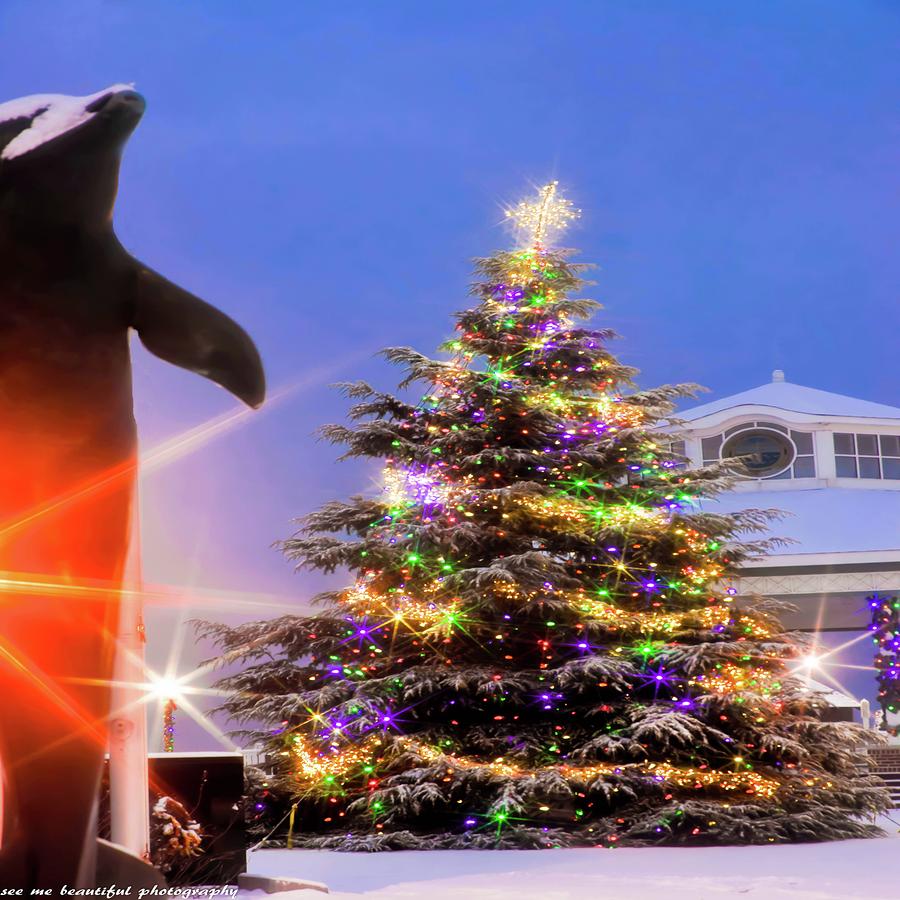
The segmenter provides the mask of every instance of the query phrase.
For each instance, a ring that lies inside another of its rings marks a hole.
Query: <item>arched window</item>
[[[812,433],[796,431],[777,423],[766,421],[751,421],[732,426],[723,433],[700,439],[703,463],[707,464],[726,459],[739,457],[743,459],[754,479],[766,479],[815,478],[816,474],[813,440]]]
[[[769,428],[751,427],[733,434],[724,441],[721,450],[721,459],[740,459],[752,477],[763,478],[774,476],[786,471],[796,458],[796,449],[788,437],[780,432]]]

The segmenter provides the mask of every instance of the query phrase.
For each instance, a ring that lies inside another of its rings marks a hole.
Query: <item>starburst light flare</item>
[[[537,199],[529,201],[523,200],[514,207],[505,211],[505,215],[526,238],[528,246],[546,246],[573,221],[580,217],[581,210],[575,208],[571,202],[559,195],[559,181],[552,181],[539,189]]]

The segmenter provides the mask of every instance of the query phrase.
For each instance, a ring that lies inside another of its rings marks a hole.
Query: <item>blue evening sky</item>
[[[4,0],[0,7],[0,82],[4,99],[37,92],[88,94],[116,81],[134,81],[149,108],[126,153],[116,220],[120,238],[144,262],[235,316],[259,342],[273,388],[299,384],[294,393],[205,448],[146,476],[143,488],[145,576],[151,582],[269,593],[302,600],[323,580],[294,575],[269,544],[291,533],[291,519],[324,501],[372,487],[375,465],[334,462],[335,449],[313,440],[315,426],[340,419],[345,405],[326,385],[337,380],[362,377],[388,389],[396,376],[372,354],[386,344],[408,344],[430,352],[450,331],[450,312],[467,303],[468,259],[506,245],[501,209],[535,184],[558,177],[585,216],[569,240],[601,267],[591,294],[607,305],[600,321],[619,330],[621,357],[642,370],[641,384],[697,380],[719,397],[762,383],[780,366],[791,381],[886,403],[897,404],[897,289],[900,284],[900,6],[890,0],[658,0],[534,2],[371,0],[183,3],[172,0]],[[148,448],[234,407],[225,392],[136,350],[136,393],[143,443]],[[151,614],[150,658],[158,664],[169,650],[175,612]]]

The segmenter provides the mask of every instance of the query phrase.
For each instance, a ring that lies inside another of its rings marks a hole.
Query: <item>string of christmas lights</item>
[[[175,730],[175,713],[177,706],[174,700],[169,699],[164,703],[163,714],[163,748],[164,752],[174,752]]]
[[[874,665],[877,671],[878,699],[883,711],[894,713],[900,709],[900,598],[874,594],[867,598],[867,603],[871,611],[871,620],[870,629],[873,633],[873,642],[875,646]]]
[[[677,612],[660,609],[663,604],[657,602],[650,611],[640,611],[615,605],[602,598],[610,595],[609,589],[599,589],[596,596],[589,595],[584,590],[560,591],[547,584],[541,591],[523,592],[513,584],[496,582],[491,591],[498,597],[524,605],[551,598],[562,600],[584,614],[584,622],[606,624],[611,630],[661,636],[688,630],[713,630],[719,633],[729,631],[741,637],[749,636],[756,639],[769,637],[775,632],[769,623],[746,613],[737,613],[729,604],[717,603]],[[342,594],[344,601],[355,614],[367,620],[382,620],[405,625],[418,635],[428,629],[434,629],[442,636],[463,622],[462,601],[457,597],[448,597],[444,578],[425,583],[421,599],[401,590],[394,590],[383,595],[363,580]],[[734,666],[727,676],[735,684],[739,681],[748,681],[749,673]],[[720,673],[717,677],[721,692],[726,674]],[[759,678],[766,678],[764,669],[753,670]],[[576,623],[574,627],[579,630],[584,624]]]
[[[725,791],[740,791],[765,799],[773,798],[781,783],[778,779],[743,769],[735,771],[716,771],[703,767],[680,767],[660,762],[634,763],[600,763],[582,766],[566,764],[530,768],[498,758],[491,761],[482,761],[444,753],[438,749],[411,739],[397,739],[400,748],[428,763],[440,763],[451,778],[456,770],[482,769],[496,775],[511,778],[535,778],[548,773],[558,773],[564,777],[584,783],[606,776],[633,772],[676,787],[700,790],[713,788]],[[372,737],[352,747],[330,754],[320,755],[299,737],[295,737],[292,750],[296,763],[297,778],[303,789],[330,794],[343,788],[343,779],[353,775],[371,782],[377,767],[377,756],[385,750],[385,740],[380,737]],[[744,758],[736,758],[736,766],[744,766]]]

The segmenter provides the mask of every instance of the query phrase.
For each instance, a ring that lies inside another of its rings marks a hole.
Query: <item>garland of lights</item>
[[[567,592],[554,590],[549,584],[543,591],[523,593],[514,585],[498,581],[492,588],[497,597],[523,604],[533,603],[549,597],[559,598],[584,613],[586,623],[606,625],[610,631],[634,631],[646,636],[671,634],[688,630],[711,630],[721,633],[729,630],[755,639],[769,637],[775,632],[770,625],[748,614],[740,614],[724,603],[712,603],[704,607],[677,612],[654,610],[643,612],[615,605],[602,598],[610,595],[609,589],[597,589],[598,597],[594,597],[581,590]],[[442,638],[469,619],[458,597],[440,596],[444,591],[444,579],[436,579],[425,586],[423,597],[417,598],[402,590],[380,593],[364,581],[359,582],[340,596],[357,617],[385,620],[373,626],[376,631],[385,623],[401,624],[425,637],[430,633]]]
[[[501,757],[487,762],[448,754],[412,739],[400,738],[395,741],[399,748],[425,762],[446,767],[446,775],[452,779],[457,771],[480,769],[507,778],[536,778],[548,773],[556,773],[583,784],[605,776],[626,774],[633,772],[676,787],[698,790],[715,789],[726,791],[740,791],[764,799],[773,798],[781,784],[779,780],[749,770],[751,766],[741,757],[735,757],[736,771],[716,771],[701,767],[680,767],[661,762],[631,763],[603,763],[581,766],[564,764],[529,768],[506,761]],[[372,776],[375,771],[378,754],[385,751],[385,740],[373,736],[348,749],[332,754],[318,754],[300,737],[294,737],[292,750],[296,763],[297,780],[304,789],[312,793],[332,794],[340,787],[345,776],[352,775],[366,779],[371,788],[378,783]]]
[[[415,598],[399,590],[385,595],[378,594],[364,583],[358,583],[342,595],[342,599],[356,615],[365,619],[379,616],[396,625],[405,625],[408,629],[444,635],[460,622],[460,601],[456,599],[444,600]],[[425,593],[437,594],[440,587],[440,582],[432,582]]]
[[[554,390],[538,390],[526,397],[526,403],[532,407],[549,408],[570,420],[572,424],[563,432],[568,440],[576,436],[614,434],[622,429],[640,427],[646,415],[639,407],[630,404],[622,397],[615,395],[603,395],[599,397],[568,397]]]
[[[782,676],[765,667],[757,666],[746,668],[730,663],[718,664],[711,672],[697,676],[689,682],[706,692],[721,695],[733,695],[740,692],[750,692],[768,696],[775,694],[782,688]]]

